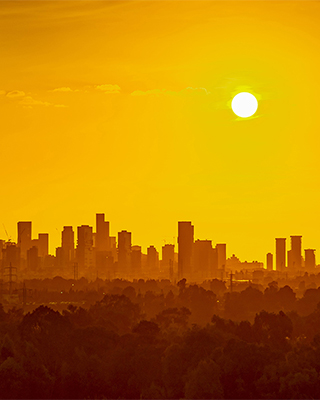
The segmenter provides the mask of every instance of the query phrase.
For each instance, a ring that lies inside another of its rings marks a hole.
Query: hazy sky
[[[51,252],[60,244],[60,233],[64,225],[95,224],[95,212],[104,212],[111,225],[111,235],[123,229],[132,231],[133,244],[161,246],[176,240],[178,220],[191,220],[195,226],[195,238],[227,243],[227,255],[234,253],[242,260],[265,260],[265,252],[274,252],[274,238],[303,234],[303,248],[320,248],[319,211],[320,197],[319,176],[320,2],[235,1],[98,1],[0,1],[0,73],[1,153],[1,237],[6,239],[3,225],[15,241],[17,220],[32,220],[34,237],[40,232],[49,232]],[[230,109],[231,98],[239,91],[250,91],[260,99],[256,118],[239,121]]]

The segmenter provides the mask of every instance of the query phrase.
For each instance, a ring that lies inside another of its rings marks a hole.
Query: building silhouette
[[[76,259],[78,264],[79,272],[84,270],[85,271],[92,271],[94,266],[93,245],[93,236],[92,227],[87,225],[83,225],[77,228],[78,237],[77,238]]]
[[[30,221],[20,221],[17,226],[18,230],[18,242],[17,244],[20,249],[20,255],[21,259],[26,260],[27,258],[27,252],[32,246],[32,222]]]
[[[16,243],[10,242],[11,241],[5,242],[3,240],[2,247],[2,263],[1,263],[3,268],[10,266],[10,264],[15,267],[21,266],[20,265],[20,248],[18,247]]]
[[[273,269],[273,254],[271,253],[267,253],[266,258],[266,263],[267,269],[268,271],[272,271]]]
[[[27,269],[30,271],[37,271],[39,267],[39,263],[38,248],[37,246],[32,246],[31,248],[27,250]]]
[[[71,226],[64,226],[61,235],[61,263],[62,267],[66,268],[71,267],[75,257],[74,240],[74,234],[73,227]]]
[[[187,279],[192,279],[192,257],[193,253],[194,233],[194,227],[190,221],[179,221],[178,224],[178,279],[186,278]]]
[[[195,278],[200,280],[211,279],[213,276],[212,241],[208,240],[196,240],[194,243],[194,255],[193,260],[194,272],[193,274]]]
[[[152,245],[147,248],[147,270],[146,272],[148,277],[157,278],[159,274],[159,254],[155,247]]]
[[[49,245],[49,234],[47,233],[39,233],[38,236],[37,242],[38,251],[38,255],[39,257],[44,258],[48,255]]]
[[[285,270],[286,266],[286,238],[276,238],[276,270],[282,272]]]
[[[134,277],[139,278],[137,277],[141,277],[142,269],[142,257],[141,246],[138,246],[136,245],[131,247],[131,268],[133,276]]]
[[[307,271],[311,271],[315,269],[316,265],[315,253],[315,249],[305,249],[305,268]]]
[[[128,231],[124,230],[118,233],[118,274],[122,277],[128,277],[131,273],[131,232],[126,232]]]
[[[301,240],[302,236],[291,236],[291,247],[290,260],[290,264],[288,261],[288,268],[296,270],[300,270],[302,266],[301,263],[302,259],[300,258],[302,257],[301,252]]]
[[[175,255],[174,251],[175,247],[174,244],[165,244],[162,248],[162,253],[161,270],[165,272],[169,271],[169,276],[172,281],[174,274],[174,263]]]
[[[225,271],[226,263],[226,244],[222,243],[220,244],[216,244],[217,269],[221,271],[214,271],[215,275],[215,277],[217,277],[216,272],[224,274],[222,273]]]
[[[109,235],[109,222],[105,220],[105,214],[96,214],[96,238],[95,245],[96,251],[108,251],[110,250]]]

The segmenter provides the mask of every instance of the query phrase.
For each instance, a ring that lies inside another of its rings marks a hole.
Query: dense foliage
[[[193,399],[218,398],[233,399],[240,398],[263,399],[318,398],[320,391],[320,290],[309,288],[299,300],[289,285],[279,289],[276,284],[271,284],[263,292],[251,286],[241,292],[225,293],[220,297],[213,292],[194,285],[188,286],[183,281],[178,284],[177,293],[157,294],[149,290],[142,295],[135,292],[134,288],[125,288],[122,294],[107,294],[86,309],[71,304],[61,313],[43,305],[25,314],[19,309],[0,310],[0,398],[112,398]]]

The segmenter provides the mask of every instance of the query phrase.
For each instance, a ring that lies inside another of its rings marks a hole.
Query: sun
[[[233,112],[238,116],[242,118],[246,118],[250,117],[256,113],[258,106],[258,102],[254,95],[250,93],[246,92],[241,92],[236,95],[233,99],[231,105]]]

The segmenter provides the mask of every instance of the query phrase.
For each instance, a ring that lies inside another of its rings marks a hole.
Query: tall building
[[[226,244],[222,243],[220,244],[216,244],[217,258],[217,266],[219,270],[225,270],[226,264]]]
[[[162,248],[162,267],[165,268],[173,267],[174,261],[174,248],[175,248],[174,244],[165,244]]]
[[[286,267],[286,238],[276,238],[276,270],[279,271],[284,271]]]
[[[109,222],[105,220],[105,214],[96,214],[96,241],[95,245],[96,251],[108,251],[110,250],[109,227]]]
[[[302,236],[291,236],[291,261],[292,265],[290,265],[291,268],[295,270],[300,270],[301,268],[301,240]]]
[[[208,240],[196,240],[194,243],[193,266],[194,264],[194,278],[201,280],[210,279],[213,277],[213,273],[212,268],[213,270],[212,249],[212,241]]]
[[[159,274],[159,254],[155,247],[152,245],[147,248],[147,273],[148,277],[157,278]]]
[[[70,267],[72,264],[74,260],[74,234],[73,227],[71,226],[64,226],[63,229],[61,236],[61,265],[64,267]]]
[[[316,266],[315,251],[314,249],[305,249],[305,269],[308,271],[312,271],[314,270]]]
[[[162,253],[161,270],[164,271],[168,272],[168,276],[172,282],[174,275],[174,260],[175,262],[174,244],[165,244],[162,248]]]
[[[121,278],[122,277],[128,277],[131,273],[131,232],[123,231],[122,231],[118,233],[118,272]]]
[[[192,257],[193,253],[194,233],[194,226],[188,221],[179,221],[178,224],[178,279],[184,278],[188,279],[192,278]]]
[[[273,269],[273,254],[271,253],[267,253],[266,258],[266,263],[267,269],[268,271],[272,271]]]
[[[2,268],[10,266],[17,267],[19,266],[20,258],[20,249],[15,243],[11,242],[10,241],[6,242],[3,241],[2,246]]]
[[[80,276],[81,271],[86,270],[90,270],[94,267],[93,248],[93,236],[92,227],[87,225],[83,225],[77,228],[78,232],[77,244],[76,255],[77,262],[78,262],[79,274]]]
[[[141,250],[141,246],[137,246],[137,245],[131,247],[131,268],[133,276],[133,277],[137,278],[141,278],[142,255]]]
[[[49,243],[49,234],[47,233],[39,233],[38,236],[38,256],[42,258],[46,257],[48,255]]]
[[[29,271],[35,271],[39,268],[39,264],[38,249],[36,246],[34,246],[27,250],[27,267]]]
[[[27,252],[31,247],[32,227],[32,222],[30,221],[21,221],[19,222],[18,223],[18,242],[17,244],[20,249],[20,257],[25,260],[27,259]]]

